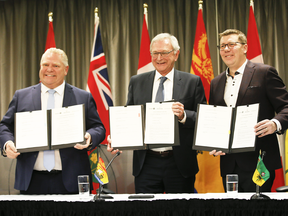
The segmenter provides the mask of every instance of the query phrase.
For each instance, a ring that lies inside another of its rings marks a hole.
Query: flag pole
[[[260,193],[260,186],[256,184],[256,194],[252,195],[250,199],[259,199],[261,200],[266,199],[264,200],[270,199],[270,197],[266,195]],[[259,152],[260,153],[262,161],[263,161],[264,157],[266,153],[264,150],[261,155],[261,148]]]

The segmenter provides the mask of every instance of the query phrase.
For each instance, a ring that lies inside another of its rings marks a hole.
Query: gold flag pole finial
[[[49,22],[53,22],[53,12],[49,12],[48,14],[48,18]]]
[[[148,11],[148,4],[144,3],[143,6],[144,10],[144,14],[146,14]]]
[[[253,0],[252,0],[250,0],[250,6],[252,6],[254,10],[254,2]]]
[[[204,8],[203,7],[203,2],[204,1],[200,0],[198,2],[199,7],[198,10],[202,9],[201,10]]]
[[[147,27],[148,29],[148,4],[144,3],[143,5],[145,18]]]
[[[99,12],[98,7],[95,7],[94,11],[95,17],[95,21],[98,16],[98,10]]]

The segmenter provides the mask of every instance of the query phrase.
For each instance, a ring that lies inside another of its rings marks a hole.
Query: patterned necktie
[[[164,101],[164,87],[163,83],[167,80],[167,77],[163,77],[163,75],[160,79],[160,81],[157,93],[156,95],[155,102],[160,102]]]
[[[49,172],[54,168],[55,164],[55,155],[54,150],[45,150],[43,154],[43,162],[44,166]],[[54,93],[57,92],[53,89],[49,89],[51,90],[48,90],[49,95],[47,105],[47,110],[49,109],[53,109],[55,106],[55,104]]]

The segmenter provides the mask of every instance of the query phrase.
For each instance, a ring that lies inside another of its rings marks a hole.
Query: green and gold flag
[[[259,156],[258,161],[256,169],[252,178],[253,182],[261,187],[265,182],[265,181],[269,179],[270,175],[270,174],[266,167],[265,166],[263,161],[262,160],[260,154]]]

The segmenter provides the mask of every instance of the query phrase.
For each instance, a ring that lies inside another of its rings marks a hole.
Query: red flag
[[[259,63],[264,63],[263,58],[260,43],[257,27],[254,15],[253,9],[253,5],[250,5],[250,9],[248,25],[247,38],[248,49],[247,54],[247,59],[251,60],[252,62]]]
[[[53,24],[52,13],[49,13],[49,27],[47,35],[45,50],[45,51],[50,48],[55,47],[56,47],[54,32],[53,28]]]
[[[95,19],[94,38],[91,57],[87,85],[87,91],[91,93],[97,105],[97,110],[100,118],[106,130],[106,135],[105,140],[101,143],[103,144],[107,143],[107,136],[110,135],[109,118],[109,106],[113,106],[112,96],[109,81],[106,61],[103,49],[100,31],[99,22],[99,17],[96,15]],[[92,174],[93,180],[93,189],[92,193],[96,193],[96,188],[100,187],[96,183],[98,182],[94,175],[96,169],[94,169],[97,165],[97,149],[89,152],[88,153],[90,160]]]
[[[210,87],[211,81],[214,77],[211,58],[208,44],[208,40],[202,14],[202,3],[199,6],[197,21],[196,32],[195,36],[193,52],[192,56],[191,69],[190,73],[200,76],[203,84],[207,101],[209,101]],[[195,188],[198,193],[217,192],[224,192],[222,181],[220,174],[220,157],[212,157],[208,152],[204,151],[199,151],[197,156],[199,171],[196,175]]]
[[[250,6],[249,17],[247,35],[247,43],[248,45],[247,58],[253,62],[258,63],[264,63],[261,48],[257,26],[254,14],[253,6],[253,2],[251,2]],[[279,169],[275,170],[275,177],[271,190],[272,192],[276,192],[276,188],[285,185],[284,180],[284,176],[283,167]],[[281,156],[281,160],[282,162],[282,158]]]
[[[142,72],[147,72],[151,71],[155,69],[153,65],[152,64],[150,52],[150,39],[148,31],[146,19],[147,17],[145,13],[144,13],[142,30],[141,43],[140,47],[140,51],[138,67],[137,74],[144,73]]]

